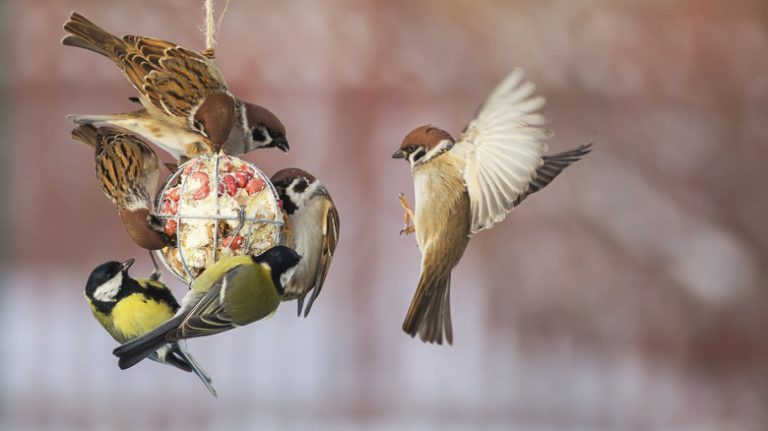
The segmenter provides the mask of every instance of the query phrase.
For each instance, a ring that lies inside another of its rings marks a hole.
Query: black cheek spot
[[[251,130],[252,136],[252,140],[256,142],[262,142],[266,141],[266,137],[263,131],[262,127],[256,127]]]
[[[306,190],[309,184],[308,183],[305,179],[302,179],[296,183],[292,188],[295,193],[301,193],[305,190]]]

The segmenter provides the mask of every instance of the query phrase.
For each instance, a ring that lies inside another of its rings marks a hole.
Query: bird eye
[[[413,145],[408,145],[406,148],[407,152],[409,152],[409,153],[414,151],[415,150],[415,146]]]

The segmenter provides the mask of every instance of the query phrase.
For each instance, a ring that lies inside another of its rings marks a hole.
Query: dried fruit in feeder
[[[273,187],[267,187],[267,180],[263,173],[243,160],[225,155],[217,155],[195,158],[181,166],[157,197],[160,209],[159,217],[166,219],[164,226],[166,234],[175,234],[178,240],[176,246],[164,248],[162,255],[168,266],[176,275],[186,281],[198,275],[216,259],[222,256],[245,254],[258,254],[277,244],[280,234],[283,217]],[[278,223],[252,222],[253,218],[273,220]],[[245,220],[238,218],[241,212]],[[212,188],[218,192],[211,193]]]

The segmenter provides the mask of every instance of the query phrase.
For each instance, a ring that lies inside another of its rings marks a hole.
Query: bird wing
[[[97,177],[101,182],[103,191],[119,209],[130,208],[134,205],[148,207],[154,195],[159,169],[159,160],[154,150],[139,137],[120,129],[112,127],[99,127],[95,156]]]
[[[176,330],[169,334],[169,340],[175,340],[210,335],[228,330],[235,327],[230,316],[226,312],[222,305],[222,299],[227,292],[228,287],[243,277],[247,277],[248,266],[236,266],[225,273],[203,296],[187,314]]]
[[[142,95],[150,101],[155,107],[169,116],[186,118],[190,117],[193,109],[210,93],[227,90],[225,79],[214,62],[198,53],[167,41],[139,36],[127,35],[122,38],[126,45],[114,47],[114,57],[123,70],[126,76]]]
[[[552,132],[544,128],[545,117],[537,112],[546,103],[542,96],[534,96],[535,84],[525,80],[523,70],[516,67],[495,89],[479,109],[475,119],[469,123],[460,139],[451,151],[465,161],[463,175],[468,191],[471,207],[471,234],[492,227],[494,223],[501,221],[514,206],[518,196],[525,194],[528,187],[542,161],[543,154],[548,150],[545,140],[551,136]]]
[[[325,201],[322,231],[322,244],[316,270],[315,269],[313,282],[309,287],[313,291],[304,313],[305,318],[308,315],[311,308],[322,288],[328,272],[337,245],[339,233],[339,216],[336,208],[329,195]]]

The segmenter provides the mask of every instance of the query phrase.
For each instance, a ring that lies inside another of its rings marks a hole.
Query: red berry
[[[226,238],[225,241],[227,247],[234,251],[235,250],[239,249],[242,245],[244,241],[244,237],[241,235],[236,235],[234,238],[230,237]]]
[[[167,196],[171,201],[178,202],[180,198],[180,195],[179,186],[177,186],[173,188],[168,192]]]
[[[261,191],[266,185],[264,181],[260,178],[256,178],[249,181],[245,189],[249,196],[251,196]]]
[[[165,221],[164,231],[166,235],[171,236],[175,235],[177,230],[177,221],[172,219],[170,219]]]
[[[196,172],[191,175],[191,181],[196,181],[201,183],[200,187],[194,191],[193,195],[193,199],[198,200],[204,199],[210,192],[209,182],[209,178],[207,174],[203,172]]]
[[[237,182],[234,176],[232,175],[227,175],[222,179],[222,183],[225,185],[227,192],[230,196],[234,196],[236,194],[237,190]]]
[[[249,179],[250,179],[247,172],[241,170],[236,172],[235,173],[235,177],[237,181],[237,186],[240,188],[244,188],[247,184]]]

